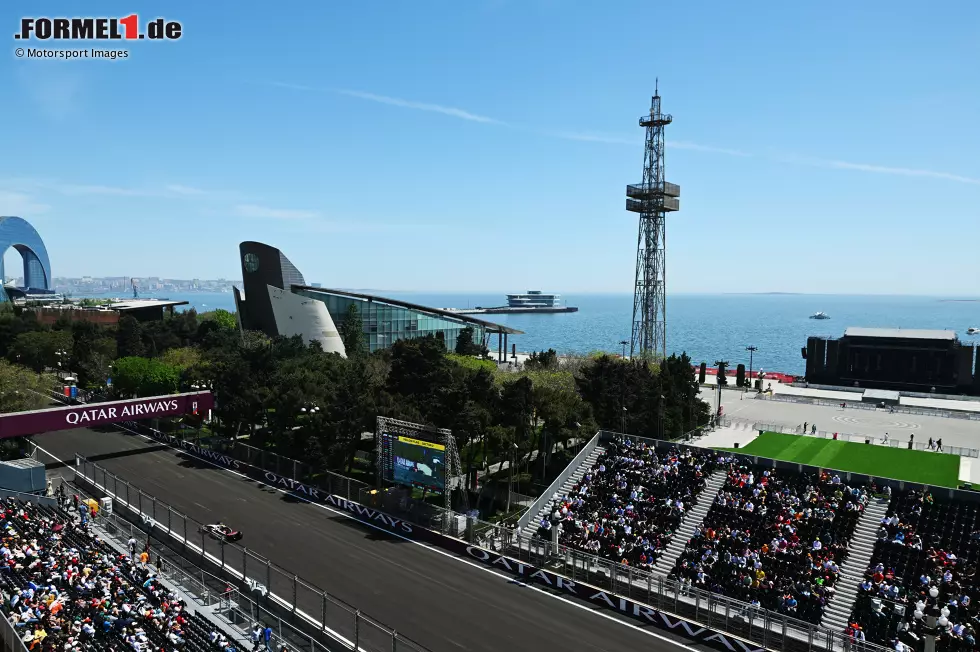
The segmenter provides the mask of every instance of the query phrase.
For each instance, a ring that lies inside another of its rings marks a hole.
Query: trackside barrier
[[[377,504],[386,499],[403,501],[402,510],[420,520],[429,519],[430,529],[372,507],[339,496],[322,494],[293,480],[293,494],[350,513],[358,521],[398,536],[428,543],[551,590],[557,590],[602,608],[609,609],[728,652],[757,652],[765,648],[797,652],[844,650],[846,640],[842,633],[837,633],[657,576],[594,557],[560,546],[557,551],[503,527],[497,537],[479,539],[493,544],[497,551],[470,544],[476,521],[443,510],[438,511],[387,492],[362,492]],[[200,546],[174,527],[193,530],[193,522],[96,465],[79,457],[78,468],[90,483],[115,490],[116,496],[129,494],[136,506],[129,509],[152,522],[154,531],[163,530],[201,559],[247,587],[269,587],[267,598],[286,608],[293,607],[302,619],[320,628],[350,619],[352,608],[335,601],[262,558],[228,543],[222,546],[202,536]],[[360,647],[365,648],[364,637],[369,625],[377,633],[382,626],[366,618],[358,619],[353,620],[360,625]],[[312,616],[318,607],[327,612],[319,622]],[[401,649],[422,649],[405,647],[400,635],[391,635]],[[885,650],[865,643],[864,648],[870,652]],[[670,442],[656,442],[660,445],[674,445]],[[269,482],[282,487],[283,482]],[[390,649],[392,639],[385,640]],[[379,652],[385,648],[373,645]]]
[[[93,493],[112,496],[116,507],[125,517],[157,539],[174,546],[195,562],[216,569],[218,578],[237,586],[242,593],[253,597],[256,603],[304,632],[315,635],[330,649],[358,650],[362,652],[429,652],[427,648],[364,614],[356,608],[318,588],[254,552],[232,543],[220,543],[203,532],[203,524],[185,515],[82,456],[76,456],[76,481],[82,481]]]
[[[964,410],[952,410],[940,408],[917,407],[913,406],[895,405],[888,408],[891,412],[895,413],[956,419],[975,420],[980,420],[980,413]],[[781,402],[787,402],[832,407],[839,407],[842,401],[818,397],[811,397],[795,395],[780,395],[776,394],[769,396],[761,393],[756,396],[757,399]],[[883,409],[872,403],[863,403],[848,399],[846,409],[852,409],[872,411]],[[977,400],[973,397],[966,397],[961,400]],[[936,398],[935,396],[921,395],[925,398]]]
[[[735,426],[742,425],[755,431],[767,431],[779,433],[812,436],[824,438],[836,438],[841,441],[860,443],[870,442],[876,445],[883,445],[882,442],[888,442],[884,445],[899,448],[905,448],[909,442],[898,439],[887,439],[869,434],[859,434],[818,430],[814,434],[811,429],[804,430],[801,425],[753,422],[749,420],[735,417],[725,417],[724,425],[729,426]],[[943,450],[935,452],[975,458],[980,457],[980,449],[974,448],[943,445]],[[923,442],[914,442],[913,450],[924,451],[928,450],[927,444]]]

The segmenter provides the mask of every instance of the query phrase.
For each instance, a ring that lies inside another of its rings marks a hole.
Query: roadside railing
[[[860,434],[820,430],[804,429],[799,423],[795,426],[783,423],[761,423],[735,417],[722,417],[723,425],[727,427],[735,427],[742,426],[747,430],[802,435],[851,442],[881,445],[897,448],[908,447],[908,440],[904,440],[876,436],[871,434]],[[926,442],[913,442],[910,450],[927,451],[976,458],[980,457],[980,449],[976,448],[944,445],[942,449],[930,448]]]
[[[869,411],[888,410],[893,413],[956,419],[973,420],[980,421],[980,413],[967,411],[949,410],[938,408],[912,407],[900,405],[883,408],[871,403],[864,403],[852,400],[842,401],[818,397],[813,397],[794,395],[782,395],[776,394],[767,396],[764,392],[755,397],[761,400],[807,404],[829,407],[840,407],[842,402],[846,403],[846,410],[864,410]]]
[[[370,652],[390,652],[395,649],[410,652],[428,652],[427,648],[377,621],[355,607],[300,578],[297,574],[246,548],[233,543],[220,542],[204,532],[202,523],[177,511],[164,502],[81,456],[76,456],[76,478],[80,476],[94,492],[113,497],[115,508],[128,510],[146,532],[156,538],[174,545],[186,557],[197,563],[216,570],[221,582],[231,581],[270,609],[291,615],[297,625],[316,632],[321,641],[333,641],[342,647]]]

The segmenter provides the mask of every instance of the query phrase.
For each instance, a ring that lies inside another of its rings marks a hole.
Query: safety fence
[[[278,650],[284,646],[292,652],[332,652],[339,647],[331,648],[318,641],[314,637],[299,630],[237,589],[230,590],[227,582],[193,564],[179,554],[160,542],[155,542],[149,534],[116,514],[100,511],[92,520],[93,527],[124,552],[129,539],[136,539],[141,546],[144,541],[150,544],[150,559],[156,557],[160,576],[174,585],[197,605],[210,609],[213,614],[221,616],[236,629],[239,638],[248,639],[251,628],[258,624],[273,629],[272,642]],[[72,489],[73,493],[78,493],[77,487]]]
[[[253,597],[255,603],[270,611],[283,615],[295,626],[307,632],[313,632],[321,642],[333,641],[344,649],[359,650],[366,652],[390,652],[394,650],[428,652],[427,648],[372,618],[355,607],[300,578],[297,574],[242,546],[215,538],[208,533],[205,524],[179,512],[167,504],[98,465],[80,456],[76,456],[76,477],[84,480],[93,492],[113,497],[116,507],[127,510],[147,533],[172,546],[193,563],[214,569],[220,581],[232,583]]]
[[[934,408],[905,406],[901,405],[884,407],[871,403],[864,403],[853,400],[843,401],[818,397],[813,397],[794,395],[785,395],[759,393],[756,399],[782,402],[808,404],[820,406],[841,408],[842,403],[846,404],[845,410],[886,411],[893,413],[956,419],[975,420],[980,421],[980,413],[975,412]]]
[[[903,440],[868,434],[861,434],[815,430],[809,426],[805,428],[800,424],[794,426],[782,423],[763,423],[735,417],[721,417],[718,423],[724,427],[738,428],[740,426],[747,430],[803,435],[836,440],[874,445],[880,445],[896,448],[907,448],[911,450],[928,451],[975,458],[980,457],[980,449],[975,448],[944,445],[940,450],[934,445],[931,449],[926,442],[916,442],[912,440]]]
[[[747,603],[693,587],[688,584],[651,571],[642,570],[531,536],[526,536],[511,527],[495,525],[455,515],[443,509],[413,500],[407,492],[393,490],[384,492],[364,492],[358,502],[434,531],[458,538],[485,549],[540,568],[545,568],[566,577],[648,605],[660,612],[690,619],[704,627],[724,631],[770,649],[803,651],[844,650],[852,641],[841,632],[837,632]],[[886,652],[884,647],[862,644],[870,652]]]

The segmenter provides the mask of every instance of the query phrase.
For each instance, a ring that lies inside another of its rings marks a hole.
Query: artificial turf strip
[[[746,446],[738,449],[724,449],[744,454],[869,475],[875,477],[889,478],[937,486],[956,487],[959,483],[958,479],[960,462],[959,456],[942,453],[919,451],[812,437],[765,432]]]

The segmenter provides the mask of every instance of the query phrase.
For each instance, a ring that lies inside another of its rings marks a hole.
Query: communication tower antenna
[[[664,168],[664,127],[672,122],[672,115],[662,113],[658,79],[649,114],[639,118],[639,125],[646,129],[643,179],[641,183],[627,186],[626,210],[640,214],[639,223],[630,356],[638,355],[642,358],[666,358],[665,227],[666,213],[679,210],[679,185],[666,182]]]

